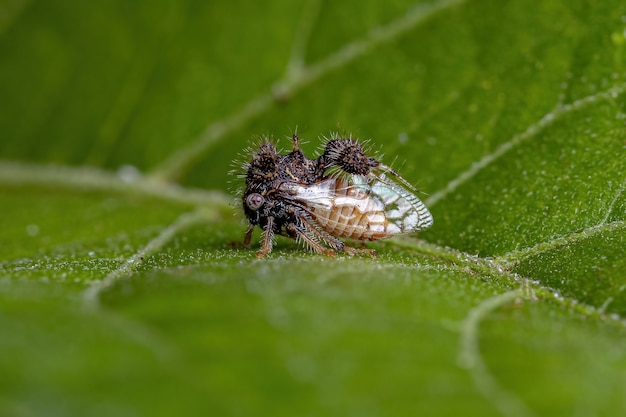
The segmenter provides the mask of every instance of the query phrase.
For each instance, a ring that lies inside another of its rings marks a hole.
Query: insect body
[[[243,207],[250,224],[244,240],[244,245],[249,245],[254,227],[258,225],[263,229],[262,245],[256,256],[262,257],[272,250],[274,234],[279,234],[297,239],[319,253],[334,255],[338,250],[353,254],[364,252],[374,254],[372,250],[351,248],[338,238],[368,241],[383,239],[398,234],[422,230],[432,225],[432,217],[425,205],[414,194],[410,185],[394,171],[373,158],[366,156],[361,144],[352,138],[343,139],[335,137],[328,141],[322,155],[312,161],[300,151],[298,138],[294,135],[292,152],[282,156],[270,142],[264,142],[246,166],[246,189],[242,197]]]

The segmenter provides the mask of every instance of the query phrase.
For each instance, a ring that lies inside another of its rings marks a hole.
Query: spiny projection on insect
[[[257,254],[260,259],[272,251],[275,235],[282,235],[296,239],[318,253],[334,256],[338,250],[351,254],[365,253],[375,256],[374,250],[352,248],[339,238],[347,238],[359,241],[372,241],[388,238],[398,234],[414,232],[431,227],[433,220],[430,212],[415,194],[415,189],[392,169],[376,159],[367,156],[362,144],[352,137],[344,138],[334,135],[326,142],[323,152],[317,159],[309,159],[301,151],[297,135],[293,135],[292,152],[282,156],[271,142],[265,140],[252,155],[252,159],[244,165],[245,189],[242,196],[243,209],[249,223],[243,244],[249,247],[255,225],[263,230],[261,247]]]

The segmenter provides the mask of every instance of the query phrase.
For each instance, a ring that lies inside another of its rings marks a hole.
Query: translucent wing
[[[288,198],[300,203],[315,219],[324,230],[334,236],[363,240],[375,240],[387,238],[393,235],[418,231],[430,227],[433,222],[431,214],[422,202],[410,191],[395,182],[388,179],[384,173],[375,177],[354,175],[348,176],[332,177],[310,185],[304,185],[290,182],[284,183],[278,188]]]

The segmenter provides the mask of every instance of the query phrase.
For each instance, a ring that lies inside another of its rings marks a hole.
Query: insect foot
[[[432,216],[421,200],[414,194],[415,189],[394,170],[368,155],[359,141],[350,137],[346,138],[334,137],[327,141],[323,153],[315,159],[308,159],[300,149],[298,137],[294,134],[292,152],[282,156],[270,141],[263,142],[245,165],[245,189],[241,197],[242,206],[249,225],[243,242],[245,247],[250,244],[254,227],[259,226],[262,231],[261,247],[256,256],[262,258],[272,251],[275,235],[291,237],[317,253],[333,256],[338,252],[376,256],[374,250],[349,247],[340,239],[345,238],[363,242],[384,239],[400,234],[415,232],[426,229],[433,224]]]

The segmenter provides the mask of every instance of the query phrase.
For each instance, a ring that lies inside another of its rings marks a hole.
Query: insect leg
[[[372,257],[372,258],[376,258],[377,254],[375,250],[366,248],[356,248],[348,246],[349,245],[344,245],[343,251],[351,255],[364,254],[366,254]]]
[[[260,249],[256,255],[259,258],[263,258],[264,256],[272,251],[273,244],[274,230],[273,232],[274,218],[272,217],[268,217],[267,222],[264,228],[263,227],[262,244]]]
[[[337,251],[341,251],[345,245],[344,242],[325,231],[311,216],[303,207],[298,208],[294,208],[294,212],[299,218],[303,228],[309,233],[323,240],[330,246]]]
[[[334,249],[338,251],[342,251],[347,253],[351,255],[364,254],[370,255],[373,259],[377,256],[375,250],[365,248],[359,249],[348,246],[344,242],[337,238],[333,236],[321,228],[314,220],[310,219],[302,219],[303,223],[308,230],[322,238],[330,246]]]
[[[298,239],[302,241],[311,248],[318,253],[323,254],[329,256],[335,256],[336,252],[332,249],[326,248],[319,244],[311,235],[316,236],[314,231],[307,230],[306,226],[300,227],[292,223],[287,226],[290,232],[294,233]]]
[[[300,219],[307,230],[323,239],[326,243],[334,249],[340,251],[344,250],[345,243],[322,229],[314,220],[307,217]]]
[[[245,234],[244,238],[243,243],[242,243],[244,247],[249,247],[252,238],[254,227],[254,225],[250,224]]]

